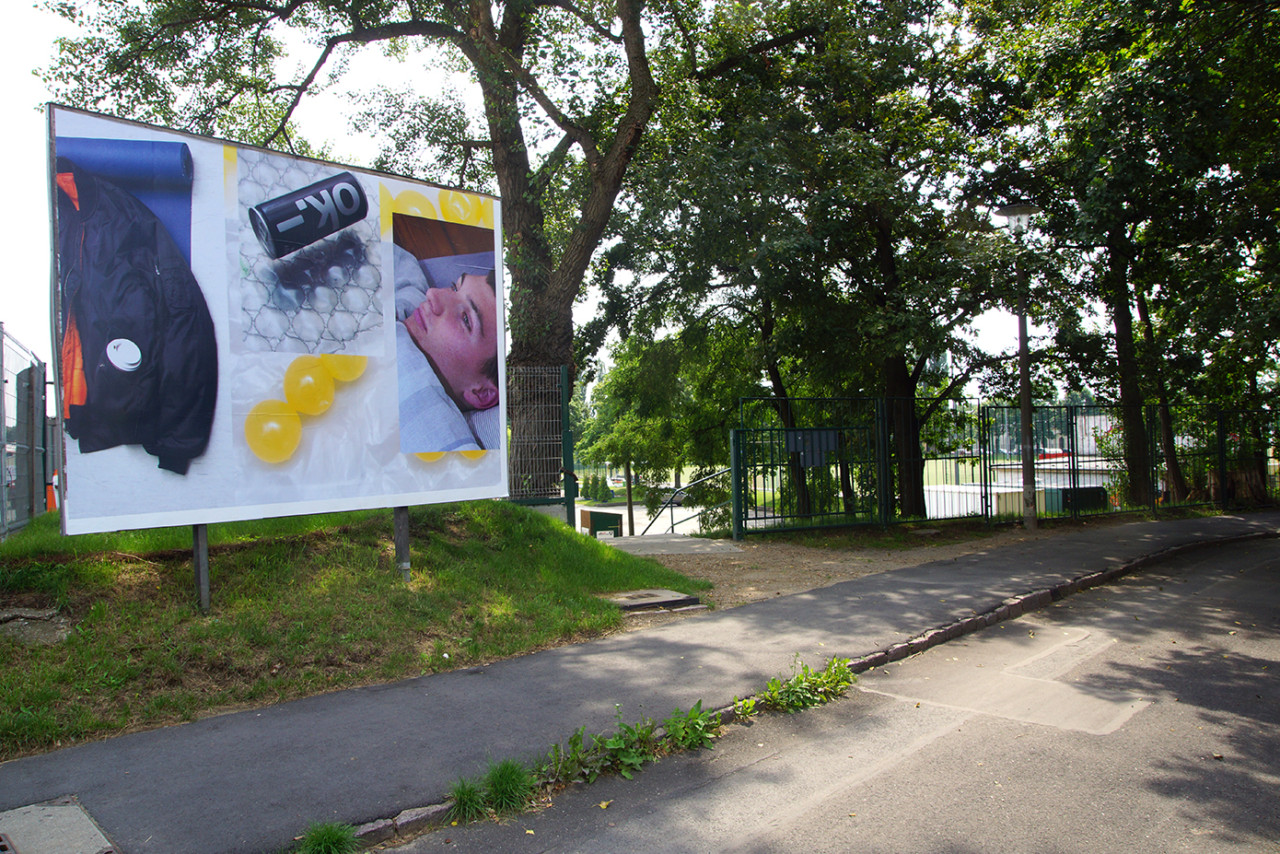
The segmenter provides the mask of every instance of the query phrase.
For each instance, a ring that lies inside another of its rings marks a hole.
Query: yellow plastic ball
[[[355,355],[341,354],[322,354],[319,358],[321,363],[334,379],[341,382],[350,382],[360,377],[367,367],[368,357]]]
[[[291,457],[300,443],[301,435],[301,420],[294,408],[284,401],[269,399],[256,404],[245,419],[245,439],[251,451],[264,462],[273,463],[283,462]]]
[[[441,459],[445,456],[445,452],[421,452],[415,454],[416,457],[423,461],[428,463],[437,461]]]
[[[287,369],[284,379],[284,390],[286,399],[298,412],[309,415],[318,415],[328,410],[334,401],[334,379],[318,357],[309,355],[296,358]]]
[[[476,460],[483,458],[486,454],[486,450],[463,450],[459,452],[465,459]]]

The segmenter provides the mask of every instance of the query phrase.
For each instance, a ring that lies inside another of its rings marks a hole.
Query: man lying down
[[[396,326],[401,452],[410,453],[493,448],[498,442],[498,362],[496,292],[492,253],[436,258],[422,262],[398,245],[394,245],[396,301]]]

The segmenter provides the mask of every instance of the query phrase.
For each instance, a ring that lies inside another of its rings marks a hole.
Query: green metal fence
[[[0,540],[21,529],[31,520],[46,511],[46,488],[52,477],[52,466],[48,458],[47,423],[45,412],[45,365],[26,348],[6,332],[0,323],[0,377],[4,381],[0,396]]]
[[[964,518],[991,520],[1022,518],[1021,414],[1017,407],[984,404],[975,399],[752,399],[740,403],[741,427],[731,435],[735,537],[752,532]],[[1265,504],[1280,501],[1280,480],[1277,476],[1278,416],[1270,411],[1220,410],[1214,407],[1142,408],[1132,411],[1106,406],[1036,406],[1033,416],[1037,516],[1041,518],[1097,516],[1128,511],[1158,511],[1175,506]],[[1140,431],[1131,442],[1125,430]]]

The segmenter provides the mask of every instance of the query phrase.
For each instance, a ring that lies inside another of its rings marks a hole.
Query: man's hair
[[[498,384],[498,356],[496,354],[488,359],[483,366],[482,370],[484,375],[494,383],[496,388]],[[494,291],[496,304],[496,285],[495,270],[491,269],[486,276],[486,281],[490,288]]]

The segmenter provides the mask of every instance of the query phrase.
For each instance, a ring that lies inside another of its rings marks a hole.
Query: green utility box
[[[1102,487],[1051,487],[1044,490],[1044,512],[1049,515],[1065,515],[1074,513],[1094,513],[1105,511],[1108,507],[1107,491]]]
[[[595,537],[602,532],[611,532],[614,537],[622,537],[622,514],[584,509],[580,509],[580,524],[590,536]]]

